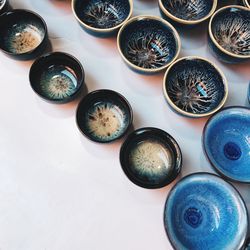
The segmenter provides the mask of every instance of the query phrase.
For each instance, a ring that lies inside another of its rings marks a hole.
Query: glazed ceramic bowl
[[[224,104],[228,95],[228,88],[226,79],[223,73],[212,63],[205,59],[198,57],[184,57],[173,63],[166,71],[163,82],[163,90],[165,98],[172,109],[178,113],[185,116],[197,118],[210,115],[220,109]]]
[[[10,6],[9,7],[9,3],[8,0],[0,0],[0,15],[8,10]]]
[[[160,18],[152,16],[138,16],[131,19],[124,24],[120,30],[118,34],[117,42],[119,51],[122,57],[127,64],[134,70],[141,73],[155,73],[165,69],[178,57],[180,50],[180,39],[178,34],[174,27],[170,24],[164,20]]]
[[[182,162],[182,156],[180,148],[178,144],[173,137],[164,131],[157,128],[152,128],[142,128],[135,131],[130,134],[122,145],[120,152],[120,163],[125,174],[133,183],[141,187],[151,189],[160,188],[165,186],[172,182],[177,177],[181,170]]]
[[[164,214],[164,224],[169,239],[175,250],[212,250],[240,250],[243,246],[246,239],[248,227],[248,219],[247,210],[243,200],[237,190],[230,184],[226,182],[218,176],[206,173],[197,173],[185,177],[178,182],[172,189],[169,194],[165,205]]]
[[[33,12],[26,10],[13,10],[9,12],[6,12],[0,16],[0,49],[8,55],[17,59],[29,59],[33,58],[42,53],[46,46],[48,41],[47,36],[47,27],[45,21],[37,14]]]
[[[41,97],[47,101],[54,103],[66,103],[73,100],[80,92],[84,83],[84,72],[83,68],[81,64],[77,59],[70,55],[65,53],[59,52],[54,52],[49,54],[42,56],[35,61],[31,67],[29,75],[30,83],[33,90]]]
[[[203,147],[206,155],[211,164],[217,172],[231,180],[246,183],[250,183],[250,113],[250,109],[245,107],[228,107],[217,113],[208,120],[204,128],[203,135]]]
[[[181,0],[175,1],[177,0],[158,0],[159,2],[159,6],[161,14],[164,18],[171,22],[173,22],[177,24],[186,25],[194,25],[202,22],[206,20],[213,14],[216,9],[217,5],[217,0],[199,0],[193,1]]]
[[[79,105],[77,109],[76,117],[76,121],[79,129],[87,138],[95,142],[102,143],[107,143],[112,142],[120,138],[126,134],[132,124],[133,116],[132,109],[130,105],[126,99],[120,94],[114,91],[106,89],[101,90],[93,91],[83,98]]]
[[[211,48],[220,60],[228,63],[232,63],[243,62],[250,59],[250,9],[240,6],[227,6],[216,11],[210,20],[209,25],[209,44]]]
[[[129,19],[132,14],[133,4],[132,0],[88,0],[84,1],[80,0],[72,0],[72,9],[76,19],[84,30],[94,35],[99,36],[110,36],[114,34],[122,25],[125,21]]]

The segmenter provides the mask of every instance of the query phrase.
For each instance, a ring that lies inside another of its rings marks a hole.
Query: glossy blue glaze
[[[249,82],[247,95],[247,99],[250,106],[250,82]]]
[[[171,190],[165,205],[164,216],[164,223],[167,234],[175,250],[239,250],[243,246],[246,239],[248,224],[248,220],[246,207],[242,199],[239,194],[233,186],[226,182],[218,176],[206,173],[197,173],[188,176],[179,181]]]

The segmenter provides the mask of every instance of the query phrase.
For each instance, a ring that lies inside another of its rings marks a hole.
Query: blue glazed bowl
[[[217,67],[217,66],[205,59],[198,57],[184,57],[173,63],[166,71],[163,82],[163,89],[164,95],[168,103],[173,110],[178,113],[185,116],[197,118],[207,116],[212,114],[221,108],[224,104],[228,95],[228,88],[226,79],[224,75]]]
[[[250,183],[250,113],[250,109],[245,107],[228,107],[217,113],[208,120],[204,128],[203,135],[203,147],[206,155],[211,164],[218,173],[231,180],[246,183]]]
[[[125,62],[134,70],[140,73],[152,74],[164,70],[174,61],[175,61],[179,54],[181,44],[179,36],[177,32],[173,26],[164,20],[160,18],[152,16],[138,16],[131,19],[124,24],[118,33],[117,42],[118,48],[121,55]]]
[[[177,177],[181,170],[182,164],[182,156],[180,148],[178,144],[171,135],[162,130],[155,128],[141,128],[131,133],[127,138],[123,144],[120,151],[120,163],[124,172],[133,183],[141,187],[151,189],[160,188],[165,186],[172,182]]]
[[[243,200],[235,188],[230,184],[226,182],[218,176],[206,173],[197,173],[185,177],[178,182],[172,189],[169,194],[165,205],[164,216],[164,223],[167,234],[171,243],[176,250],[240,250],[243,246],[246,239],[248,227],[248,219],[247,210]]]
[[[245,7],[233,5],[231,6],[227,6],[216,11],[210,20],[209,25],[209,37],[209,45],[218,58],[222,61],[229,63],[235,63],[242,62],[246,61],[250,59],[250,9]]]

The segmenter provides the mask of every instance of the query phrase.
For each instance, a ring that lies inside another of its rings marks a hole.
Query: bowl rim
[[[72,0],[71,2],[71,6],[73,14],[76,20],[83,26],[88,30],[97,33],[102,33],[104,34],[109,33],[115,31],[121,27],[127,20],[129,20],[132,15],[133,11],[133,0],[126,0],[129,4],[130,8],[128,16],[122,22],[115,26],[110,28],[106,28],[102,29],[103,28],[97,28],[87,25],[84,21],[79,18],[75,10],[75,7],[74,7],[77,0]],[[121,0],[123,1],[125,0]]]
[[[197,20],[187,20],[179,18],[170,13],[164,6],[162,0],[158,0],[158,3],[161,11],[169,18],[176,22],[187,25],[191,25],[200,23],[208,19],[215,11],[217,7],[217,0],[213,0],[213,4],[211,9],[209,13],[205,16],[204,17]]]
[[[242,59],[250,59],[250,54],[248,55],[238,55],[226,50],[218,43],[214,37],[212,30],[212,23],[215,16],[221,12],[222,12],[225,10],[234,8],[243,10],[244,11],[248,11],[250,15],[250,9],[246,7],[238,5],[229,5],[224,7],[223,7],[219,9],[216,11],[215,12],[210,19],[208,26],[208,33],[211,40],[214,45],[222,52],[232,57]]]
[[[202,142],[202,147],[203,151],[205,154],[205,156],[209,163],[216,172],[217,173],[225,179],[229,181],[231,181],[235,183],[248,184],[250,184],[250,180],[248,181],[243,181],[229,177],[213,164],[211,160],[208,155],[208,152],[205,145],[205,135],[207,131],[207,128],[209,124],[214,117],[216,115],[226,110],[231,109],[238,109],[249,110],[250,112],[250,108],[244,106],[234,105],[236,106],[231,106],[225,107],[218,111],[212,116],[207,120],[203,128],[201,140]]]
[[[134,69],[140,72],[151,73],[156,73],[161,71],[165,69],[170,65],[178,58],[181,48],[181,40],[179,35],[177,31],[174,27],[174,26],[162,18],[158,17],[159,16],[147,15],[139,15],[132,18],[125,22],[119,31],[117,37],[117,45],[119,53],[124,61],[133,69]],[[155,69],[147,68],[143,68],[136,65],[130,62],[125,56],[122,51],[120,44],[121,36],[124,29],[129,25],[134,22],[140,21],[145,19],[151,20],[155,20],[159,22],[160,22],[166,26],[172,31],[175,38],[176,47],[176,52],[174,57],[165,65]]]
[[[206,175],[216,177],[226,182],[238,195],[243,204],[245,210],[247,221],[247,225],[249,225],[250,220],[248,213],[248,211],[245,200],[244,201],[243,197],[236,187],[232,184],[220,176],[216,174],[204,171],[199,172],[191,173],[183,177],[176,183],[173,186],[168,193],[163,209],[163,222],[165,231],[170,243],[174,250],[178,250],[175,246],[170,236],[165,222],[166,208],[170,195],[174,189],[179,183],[180,182],[190,177],[197,175]],[[245,234],[245,239],[243,243],[242,241],[242,247],[246,244],[248,237],[248,227]]]
[[[163,93],[169,105],[178,113],[183,115],[187,117],[195,118],[199,118],[208,116],[216,112],[221,109],[224,105],[228,97],[228,83],[226,78],[224,74],[217,65],[205,58],[197,56],[187,56],[180,58],[171,64],[169,68],[166,71],[163,80]],[[174,104],[167,92],[166,85],[166,83],[169,71],[173,68],[172,67],[181,61],[188,60],[197,60],[195,59],[201,60],[208,63],[216,69],[216,70],[222,78],[225,93],[222,100],[221,101],[217,107],[210,111],[202,114],[197,114],[188,112],[183,110]]]
[[[250,2],[247,0],[243,0],[246,6],[246,7],[250,8]]]
[[[75,120],[77,127],[81,134],[85,136],[88,139],[93,142],[103,144],[108,144],[118,140],[125,136],[131,127],[133,122],[133,112],[132,107],[129,102],[123,95],[116,91],[109,89],[99,89],[90,92],[85,96],[82,98],[77,107],[75,115]],[[82,105],[83,105],[87,98],[88,98],[94,95],[98,95],[100,93],[108,93],[114,95],[120,99],[125,105],[128,109],[129,113],[129,121],[127,126],[124,130],[119,136],[112,139],[106,141],[102,141],[94,138],[89,135],[89,134],[82,130],[78,120],[79,113]]]
[[[0,4],[0,10],[2,10],[7,2],[9,0],[3,0],[2,4]]]

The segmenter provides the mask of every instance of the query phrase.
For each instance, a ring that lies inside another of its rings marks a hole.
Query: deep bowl
[[[17,59],[30,59],[35,57],[42,53],[46,46],[48,42],[47,35],[47,27],[45,22],[42,17],[35,13],[27,10],[13,10],[8,12],[3,13],[0,17],[0,49],[8,55]]]
[[[248,227],[248,219],[247,210],[243,200],[237,190],[231,185],[216,175],[205,173],[196,173],[185,177],[178,182],[172,189],[169,194],[165,205],[164,214],[164,223],[166,232],[171,243],[176,250],[178,249],[186,250],[190,249],[195,250],[240,250],[243,246],[246,239]]]
[[[209,25],[209,44],[211,48],[220,60],[228,63],[232,63],[243,62],[250,59],[250,9],[240,6],[227,6],[216,11],[210,20]]]
[[[118,34],[117,42],[119,51],[122,57],[127,64],[133,69],[138,72],[143,73],[155,73],[165,69],[177,58],[180,51],[180,39],[178,34],[174,27],[170,24],[164,20],[160,18],[152,16],[138,16],[131,19],[124,24],[120,30]]]
[[[127,138],[123,144],[120,151],[120,163],[124,172],[131,181],[138,186],[150,189],[160,188],[165,186],[172,182],[177,177],[181,170],[182,162],[182,156],[180,148],[178,144],[173,137],[164,131],[157,128],[141,128],[131,133]]]
[[[0,0],[0,15],[8,10],[10,6],[9,7],[9,3],[8,0]]]
[[[206,155],[212,166],[222,175],[231,180],[246,183],[250,183],[250,113],[250,109],[245,107],[228,107],[217,113],[208,120],[204,128],[203,135],[203,147]]]
[[[220,109],[224,104],[228,95],[228,88],[226,79],[223,73],[212,63],[205,59],[198,57],[184,57],[173,63],[168,69],[165,74],[163,82],[163,87],[164,95],[171,108],[178,113],[185,116],[198,118],[210,115]]]
[[[85,76],[83,68],[80,62],[76,58],[71,55],[61,52],[54,52],[49,54],[42,56],[35,61],[31,67],[29,75],[30,83],[33,90],[41,97],[47,101],[54,103],[66,103],[73,100],[80,92],[84,83],[84,78]]]
[[[76,117],[76,121],[79,129],[87,138],[95,142],[102,143],[107,143],[112,142],[120,138],[126,134],[132,124],[133,116],[132,109],[130,105],[126,99],[120,94],[114,91],[106,89],[94,91],[84,97],[80,103],[77,109]]]

